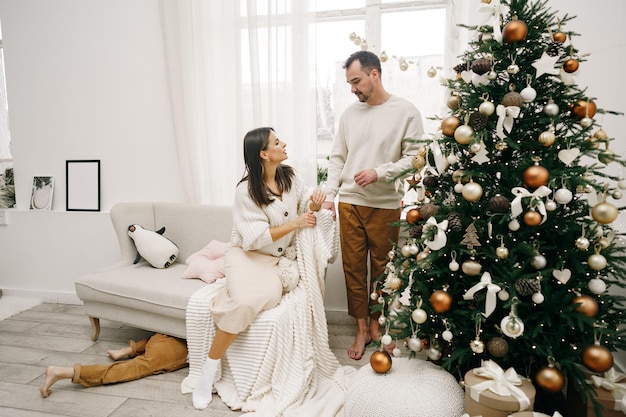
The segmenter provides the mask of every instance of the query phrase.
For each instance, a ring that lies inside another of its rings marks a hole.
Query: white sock
[[[212,399],[212,390],[214,377],[220,363],[220,359],[212,359],[207,357],[202,369],[202,374],[199,380],[197,381],[196,386],[192,394],[192,402],[195,409],[205,409],[210,403]]]

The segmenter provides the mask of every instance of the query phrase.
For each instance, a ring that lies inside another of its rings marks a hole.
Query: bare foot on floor
[[[349,348],[347,352],[349,357],[354,360],[360,360],[364,354],[366,345],[370,343],[372,339],[369,332],[358,332],[355,338],[353,345]]]
[[[107,353],[113,360],[117,360],[121,358],[129,356],[132,352],[132,350],[130,346],[125,347],[120,349],[116,349],[108,350]]]
[[[51,392],[50,388],[53,384],[62,379],[71,379],[73,375],[73,368],[62,367],[54,366],[48,366],[45,373],[45,379],[43,383],[40,388],[41,395],[45,398],[49,396]]]

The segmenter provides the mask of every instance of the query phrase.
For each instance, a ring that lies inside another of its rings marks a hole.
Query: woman
[[[212,388],[214,376],[220,364],[220,360],[239,333],[246,329],[260,311],[270,309],[278,304],[283,293],[284,285],[278,273],[278,262],[293,245],[296,230],[315,227],[316,217],[311,209],[319,209],[327,196],[320,188],[309,194],[307,188],[292,167],[281,164],[287,159],[286,144],[279,140],[272,128],[264,127],[249,131],[244,138],[244,160],[246,170],[236,189],[234,205],[234,224],[230,247],[225,255],[225,270],[227,289],[215,297],[212,309],[216,332],[202,371],[202,375],[193,392],[192,401],[196,409],[205,409],[212,401]]]

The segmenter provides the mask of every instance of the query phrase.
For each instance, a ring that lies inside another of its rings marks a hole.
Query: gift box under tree
[[[578,392],[571,389],[568,390],[567,413],[567,417],[624,417],[626,414],[626,375],[618,372],[613,367],[601,376],[595,375],[589,375],[590,382],[595,388],[595,396],[583,402]]]
[[[529,380],[518,375],[514,369],[510,368],[505,371],[497,364],[490,360],[482,361],[482,366],[471,370],[466,373],[464,378],[465,384],[465,399],[464,404],[465,412],[471,416],[494,417],[508,417],[511,413],[519,411],[532,410],[535,398],[535,388]]]

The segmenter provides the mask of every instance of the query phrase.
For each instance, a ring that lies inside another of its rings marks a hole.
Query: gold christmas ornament
[[[421,219],[421,215],[419,209],[415,208],[413,208],[408,211],[406,215],[406,221],[410,224],[415,224]]]
[[[476,202],[481,198],[483,194],[483,190],[481,185],[472,181],[471,181],[463,186],[462,195],[465,200],[471,202]]]
[[[593,137],[599,140],[603,141],[607,139],[608,137],[607,133],[601,128],[594,132]]]
[[[482,266],[481,264],[474,260],[467,260],[462,263],[461,268],[463,272],[464,273],[469,276],[475,276],[479,274],[481,272]]]
[[[455,110],[459,108],[460,104],[460,100],[458,96],[456,95],[451,95],[448,100],[447,103],[448,108],[452,109],[450,110]]]
[[[421,155],[417,154],[413,156],[412,163],[412,167],[417,170],[421,170],[425,165],[426,163],[426,159]]]
[[[542,218],[541,214],[534,210],[529,210],[524,214],[523,219],[524,223],[529,226],[533,227],[539,225],[541,222]]]
[[[588,117],[593,118],[596,113],[597,109],[596,104],[592,101],[579,100],[572,104],[571,108],[571,112],[575,115],[581,118]]]
[[[466,145],[470,142],[474,135],[474,131],[471,126],[466,124],[464,125],[458,126],[454,132],[454,138],[456,142],[462,145]]]
[[[525,169],[523,173],[523,181],[525,185],[529,188],[535,189],[543,185],[547,185],[549,181],[550,176],[548,171],[546,168],[536,164]]]
[[[579,61],[573,58],[569,58],[563,65],[563,70],[568,73],[572,73],[576,71],[579,67]]]
[[[612,368],[614,360],[610,351],[605,347],[597,343],[587,347],[581,352],[581,358],[584,365],[589,369],[594,372],[602,373],[606,372]]]
[[[617,208],[612,204],[605,201],[595,205],[591,210],[591,214],[593,219],[597,222],[603,224],[608,224],[613,222],[617,217],[619,213]]]
[[[508,43],[512,43],[519,42],[523,41],[526,37],[528,33],[528,28],[526,24],[522,21],[518,20],[514,17],[515,18],[505,25],[502,32],[503,40]]]
[[[431,305],[436,313],[444,313],[450,310],[452,303],[452,297],[447,291],[443,290],[437,290],[431,295],[430,300]]]
[[[538,370],[535,376],[535,381],[539,387],[551,393],[558,393],[563,389],[565,384],[565,380],[563,375],[558,369],[553,366],[548,366],[543,367]]]
[[[426,73],[429,78],[434,78],[437,74],[437,73],[436,69],[432,66],[427,70],[427,73]]]
[[[606,267],[607,265],[607,261],[605,257],[599,253],[595,253],[590,256],[589,257],[587,262],[589,267],[594,270],[596,271],[600,271]]]
[[[554,144],[556,137],[554,133],[550,128],[549,130],[542,132],[539,136],[538,140],[544,147],[548,147]]]
[[[566,41],[567,37],[567,36],[564,32],[558,31],[553,34],[553,40],[557,41],[555,42],[563,43]]]
[[[461,125],[461,121],[458,117],[454,116],[449,116],[442,120],[441,124],[441,128],[442,132],[445,136],[453,137],[455,130]]]
[[[588,295],[579,295],[575,297],[572,301],[574,304],[578,304],[574,310],[589,317],[595,317],[598,312],[599,308],[597,303],[595,299]]]
[[[495,105],[491,102],[487,100],[480,104],[479,108],[479,112],[484,115],[488,116],[492,115],[495,111]]]
[[[392,359],[390,355],[386,351],[382,350],[378,350],[373,353],[370,358],[370,364],[373,370],[378,373],[384,373],[388,372],[391,368],[392,364]]]

